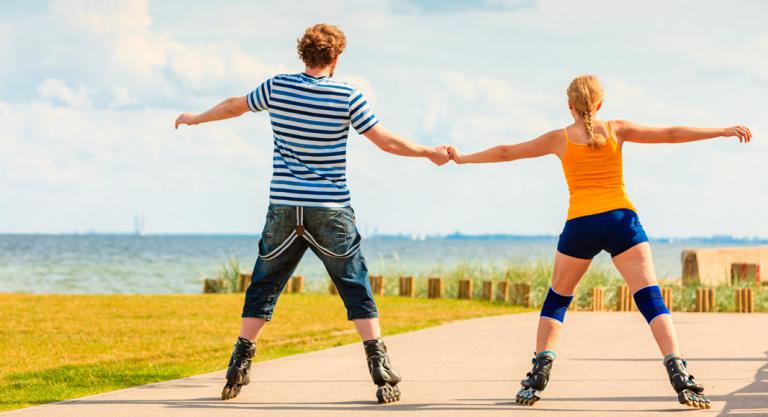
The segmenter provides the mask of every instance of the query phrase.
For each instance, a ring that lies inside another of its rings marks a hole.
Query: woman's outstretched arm
[[[520,159],[540,157],[550,154],[558,154],[563,145],[563,138],[560,137],[560,131],[551,131],[535,139],[517,144],[501,145],[486,149],[475,153],[464,155],[454,146],[449,146],[448,150],[451,157],[457,164],[472,163],[490,163],[511,161]]]
[[[651,127],[639,125],[629,121],[621,120],[611,121],[611,125],[619,137],[625,141],[640,143],[680,143],[696,141],[720,137],[738,137],[740,142],[747,143],[751,140],[752,136],[751,132],[747,127],[739,125],[725,128],[699,128],[679,126],[671,127]]]

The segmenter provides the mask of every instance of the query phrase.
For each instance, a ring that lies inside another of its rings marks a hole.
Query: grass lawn
[[[243,294],[199,295],[40,295],[0,294],[0,410],[8,410],[212,371],[225,368],[238,330]],[[359,341],[352,325],[347,321],[343,305],[337,296],[317,294],[283,294],[278,304],[273,322],[269,325],[259,343],[257,360],[266,360]],[[456,320],[524,311],[520,308],[489,302],[450,299],[436,300],[389,297],[379,297],[378,302],[385,335],[410,331]]]

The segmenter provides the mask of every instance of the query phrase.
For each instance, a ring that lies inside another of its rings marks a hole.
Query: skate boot
[[[516,396],[516,403],[531,406],[541,398],[537,395],[539,391],[543,391],[548,383],[553,362],[556,356],[552,351],[547,350],[540,353],[532,359],[533,368],[526,374],[527,378],[521,381],[522,388],[518,392]]]
[[[670,383],[678,394],[678,399],[680,403],[688,406],[699,408],[709,409],[711,406],[710,400],[702,394],[704,390],[703,386],[695,381],[693,375],[688,374],[687,365],[687,361],[677,354],[672,354],[664,357],[664,364],[670,379]]]
[[[221,400],[226,400],[234,398],[238,395],[242,387],[250,382],[249,374],[252,361],[256,351],[255,343],[241,337],[240,336],[234,346],[233,352],[228,367],[226,378],[226,384],[222,391]]]
[[[396,385],[401,381],[401,377],[392,369],[389,360],[386,347],[381,338],[370,340],[364,342],[364,346],[367,357],[368,368],[374,383],[378,386],[376,395],[379,403],[388,403],[400,400],[400,391]]]

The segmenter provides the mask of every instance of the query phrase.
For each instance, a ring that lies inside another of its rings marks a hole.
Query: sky
[[[173,121],[180,112],[200,112],[227,97],[244,95],[273,74],[302,71],[294,46],[306,27],[323,21],[343,28],[349,41],[335,76],[362,89],[385,127],[426,145],[455,144],[465,152],[526,140],[571,123],[564,92],[572,77],[585,73],[597,74],[606,89],[600,119],[625,119],[644,124],[718,127],[741,124],[751,127],[755,139],[747,146],[728,138],[681,145],[624,145],[625,184],[647,231],[654,236],[768,236],[768,178],[765,167],[768,156],[768,35],[766,2],[654,1],[643,2],[486,0],[464,1],[231,1],[51,1],[0,2],[0,233],[131,232],[134,216],[143,216],[146,233],[259,233],[263,225],[271,170],[272,143],[267,114],[247,114],[239,119],[173,130]],[[364,137],[349,133],[348,181],[360,229],[367,233],[443,234],[464,233],[558,234],[563,228],[569,194],[556,156],[501,164],[435,167],[424,159],[405,159],[381,152]]]

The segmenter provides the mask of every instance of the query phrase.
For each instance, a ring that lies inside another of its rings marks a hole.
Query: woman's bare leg
[[[632,294],[645,287],[658,284],[654,269],[651,250],[649,243],[645,242],[637,245],[614,257],[613,262],[623,277]],[[653,319],[650,324],[651,331],[663,356],[669,355],[673,353],[679,353],[678,341],[671,315],[667,314],[661,314]]]
[[[555,258],[552,282],[551,286],[556,293],[566,296],[573,295],[577,284],[589,267],[591,260],[573,257],[557,252]],[[545,350],[553,350],[563,324],[556,320],[544,317],[541,317],[538,326],[536,344],[536,352],[541,352]]]

